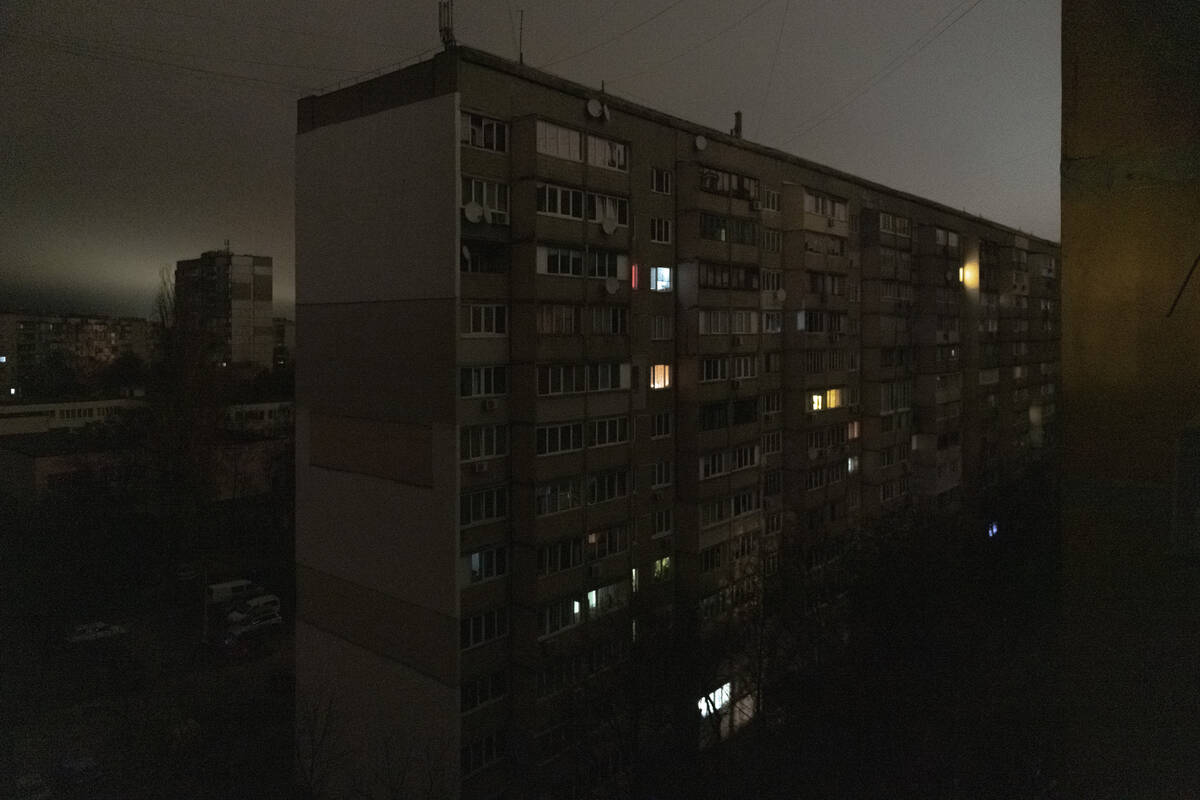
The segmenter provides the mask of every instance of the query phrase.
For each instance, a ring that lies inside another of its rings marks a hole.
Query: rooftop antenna
[[[453,0],[439,0],[438,6],[439,14],[439,31],[440,37],[445,49],[450,49],[456,45],[453,28]]]
[[[231,252],[230,247],[230,240],[225,238],[224,243],[224,249],[226,253],[230,253]]]
[[[519,63],[523,65],[524,64],[523,53],[523,29],[524,9],[519,9],[519,42],[518,46],[519,54]]]

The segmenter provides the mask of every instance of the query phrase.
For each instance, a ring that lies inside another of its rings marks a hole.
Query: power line
[[[776,41],[766,84],[760,106],[757,122],[761,122],[762,117],[766,110],[766,106],[769,96],[776,68],[782,37],[787,20],[791,0],[786,0],[782,18],[777,35]]]
[[[836,116],[843,110],[904,64],[921,52],[978,6],[984,0],[974,0],[964,11],[961,4],[939,19],[936,23],[850,95],[819,114],[795,134],[782,142],[780,146],[785,147]]]
[[[566,61],[573,60],[614,42],[651,22],[684,2],[684,0],[675,0],[664,8],[638,23],[611,37],[577,53],[540,65],[539,69],[545,69]]]
[[[52,40],[42,39],[15,34],[3,33],[0,37],[35,44],[69,54],[91,59],[114,62],[123,61],[141,63],[177,69],[202,75],[236,81],[246,81],[261,84],[278,89],[285,89],[292,93],[303,93],[311,90],[306,87],[299,87],[289,84],[258,77],[220,71],[146,58],[132,54],[107,53],[91,51]]]
[[[630,73],[608,81],[610,83],[620,82],[648,74],[689,55],[695,55],[697,50],[713,41],[729,31],[739,26],[752,16],[768,6],[776,0],[765,0],[756,6],[733,22],[702,41],[691,46],[670,58],[634,73]]]

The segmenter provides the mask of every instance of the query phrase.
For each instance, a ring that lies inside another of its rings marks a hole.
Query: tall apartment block
[[[105,367],[125,353],[131,353],[146,362],[150,357],[153,337],[150,322],[146,319],[100,315],[39,313],[23,311],[0,311],[0,402],[23,400],[38,369],[54,356],[64,358],[82,375],[87,376]]]
[[[580,796],[588,786],[618,786],[631,772],[622,743],[581,708],[581,697],[667,620],[702,631],[734,619],[769,581],[784,580],[779,560],[799,551],[815,570],[836,557],[840,541],[907,509],[933,515],[973,507],[987,491],[1053,450],[1058,362],[1058,244],[741,139],[685,121],[477,50],[453,46],[426,62],[299,102],[297,152],[297,726],[331,708],[367,782],[387,752],[409,751],[434,783],[463,798]],[[674,707],[694,729],[679,745],[696,749],[731,734],[766,707],[757,687],[731,663],[675,688]]]
[[[270,257],[234,254],[228,250],[204,252],[200,258],[178,261],[175,273],[175,298],[177,323],[186,328],[204,333],[213,347],[212,359],[231,365],[248,365],[268,370],[272,365],[275,342],[272,293],[273,289],[272,261]]]

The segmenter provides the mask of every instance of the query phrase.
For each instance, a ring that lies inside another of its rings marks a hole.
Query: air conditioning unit
[[[477,462],[472,465],[472,471],[475,473],[483,473],[488,471],[489,466],[488,462]]]
[[[482,402],[481,407],[484,412],[488,412],[495,411],[498,406],[498,401],[494,399],[487,399]]]

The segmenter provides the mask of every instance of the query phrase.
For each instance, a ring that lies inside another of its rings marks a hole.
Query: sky
[[[5,0],[0,6],[0,307],[149,316],[164,268],[229,242],[232,251],[274,257],[276,313],[291,315],[294,296],[294,148],[296,99],[428,57],[440,49],[436,0]],[[521,43],[526,63],[687,119],[725,131],[732,127],[734,110],[743,110],[746,138],[1051,239],[1059,238],[1060,3],[1049,0],[457,0],[454,11],[456,40],[512,59]]]

